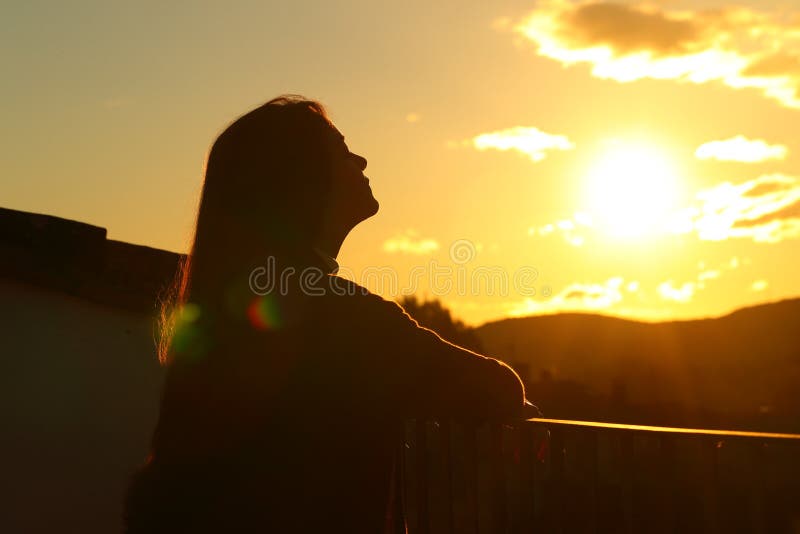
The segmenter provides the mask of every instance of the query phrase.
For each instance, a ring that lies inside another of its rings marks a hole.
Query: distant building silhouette
[[[148,312],[155,309],[154,304],[158,292],[175,272],[181,255],[159,249],[107,239],[105,228],[53,216],[0,208],[0,277],[72,295],[89,301],[135,311]]]

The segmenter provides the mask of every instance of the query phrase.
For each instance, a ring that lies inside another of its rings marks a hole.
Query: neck
[[[326,253],[335,259],[338,255],[341,247],[345,238],[349,232],[339,232],[331,231],[329,232],[323,232],[314,242],[314,246]]]

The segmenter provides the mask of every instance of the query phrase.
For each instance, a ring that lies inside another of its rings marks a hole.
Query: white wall
[[[155,355],[152,317],[96,304],[45,289],[0,279],[0,424],[4,429],[0,443],[0,533],[108,533],[120,531],[121,502],[128,475],[144,459],[156,417],[163,371]]]

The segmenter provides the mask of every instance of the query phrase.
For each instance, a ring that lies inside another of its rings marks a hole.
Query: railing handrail
[[[524,421],[548,425],[577,426],[608,430],[665,433],[695,435],[706,435],[724,437],[734,437],[762,439],[795,440],[800,440],[800,434],[727,430],[686,428],[610,423],[542,418],[531,418]]]

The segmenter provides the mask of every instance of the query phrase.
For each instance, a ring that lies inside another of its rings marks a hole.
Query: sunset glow
[[[128,2],[4,1],[0,23],[0,140],[0,353],[5,354],[3,415],[6,494],[0,533],[318,532],[431,534],[481,532],[800,533],[800,0],[561,0]]]
[[[667,158],[656,148],[643,144],[614,142],[593,165],[586,178],[585,195],[589,213],[602,231],[613,237],[624,238],[635,238],[647,236],[660,228],[673,210],[677,207],[679,179]]]
[[[212,142],[233,118],[282,93],[297,93],[322,102],[352,151],[367,158],[366,176],[380,206],[379,212],[352,230],[339,251],[340,274],[391,300],[399,297],[393,287],[440,300],[470,325],[513,315],[581,311],[653,320],[707,317],[800,294],[795,271],[800,259],[800,30],[800,7],[785,1],[781,7],[759,0],[683,0],[651,2],[632,0],[539,0],[527,2],[468,2],[456,11],[452,5],[414,0],[400,4],[353,2],[272,5],[246,0],[229,7],[210,4],[195,8],[105,4],[92,0],[76,5],[18,3],[3,16],[0,38],[9,54],[4,87],[8,110],[1,125],[6,143],[0,167],[1,206],[72,219],[107,228],[109,238],[179,252],[189,251],[206,156]],[[488,292],[487,285],[465,286],[473,272],[512,283],[517,272],[537,273],[525,285],[530,291]],[[471,252],[465,261],[451,253],[465,243]]]

